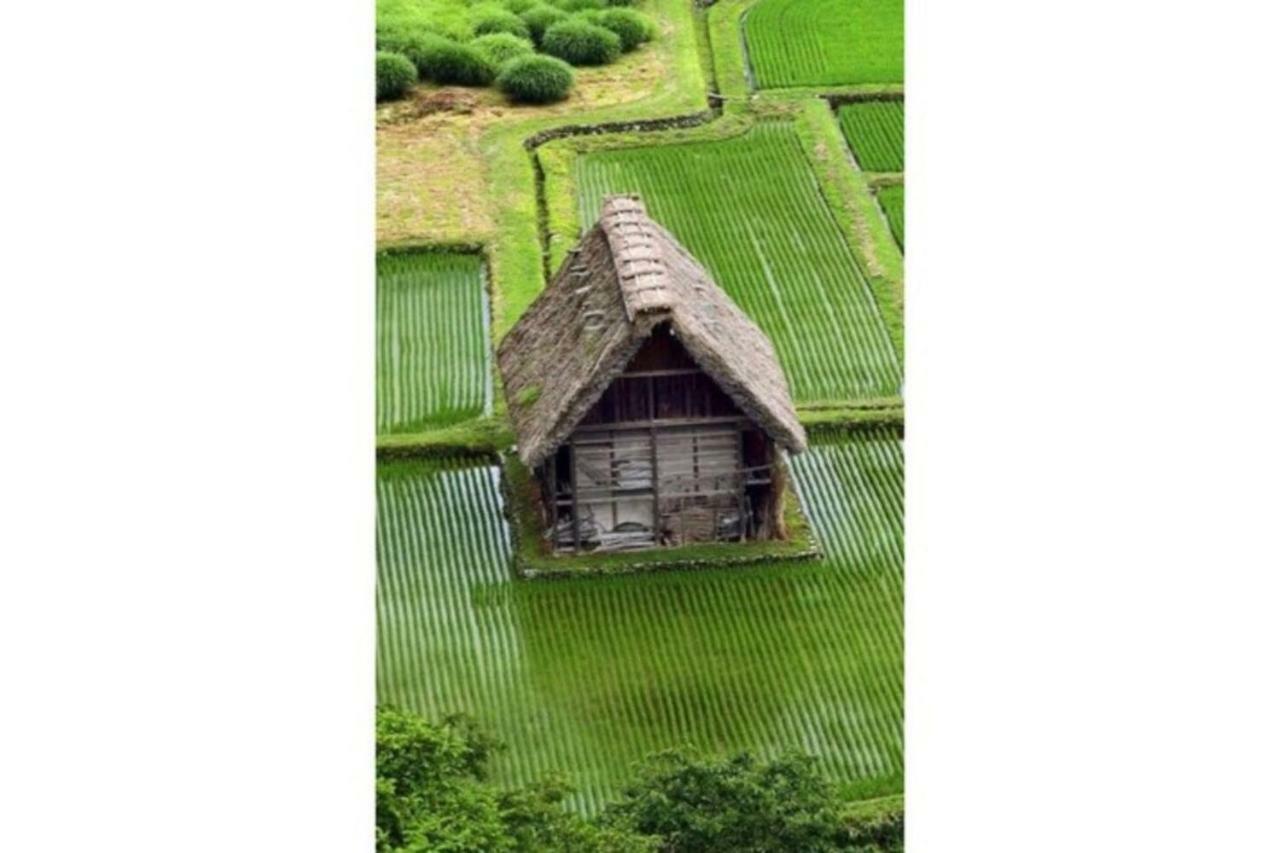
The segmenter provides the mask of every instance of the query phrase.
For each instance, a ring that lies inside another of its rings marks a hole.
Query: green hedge
[[[480,36],[472,40],[469,44],[488,58],[499,69],[509,61],[518,57],[534,55],[535,49],[531,41],[506,32],[497,32]]]
[[[527,26],[535,43],[541,44],[546,30],[557,23],[568,20],[570,16],[567,12],[545,3],[538,3],[520,15]]]
[[[656,24],[647,16],[634,10],[625,8],[611,8],[596,15],[593,22],[613,32],[620,38],[623,51],[629,52],[637,48],[640,44],[648,42],[656,35],[657,29]]]
[[[498,88],[515,102],[539,104],[563,100],[572,88],[574,79],[571,67],[563,61],[549,56],[531,55],[513,59],[505,65],[497,80]]]
[[[440,49],[440,44],[452,44],[453,42],[440,34],[426,30],[413,31],[397,29],[379,33],[376,46],[379,51],[399,53],[409,59],[416,67],[420,79],[427,79],[423,71],[423,58]]]
[[[473,47],[438,37],[409,57],[416,63],[420,78],[442,84],[454,84],[466,86],[486,86],[492,83],[496,74],[496,66],[482,53]]]
[[[553,0],[554,4],[567,12],[574,13],[586,10],[599,10],[605,8],[606,4],[605,0]]]
[[[586,66],[610,64],[618,58],[622,49],[621,38],[610,30],[581,19],[572,19],[552,25],[545,31],[542,41],[543,51],[574,65]]]
[[[477,36],[495,33],[508,33],[523,38],[530,38],[529,27],[515,12],[499,7],[483,7],[474,14],[472,21],[474,31]]]
[[[397,99],[404,96],[417,80],[417,70],[413,62],[402,54],[386,51],[377,51],[375,57],[377,101]]]

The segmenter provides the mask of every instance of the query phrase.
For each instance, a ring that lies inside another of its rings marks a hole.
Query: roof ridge
[[[673,306],[670,271],[658,240],[658,235],[643,203],[638,196],[628,195],[605,196],[600,220],[609,246],[628,319],[633,322],[637,314],[670,311]]]

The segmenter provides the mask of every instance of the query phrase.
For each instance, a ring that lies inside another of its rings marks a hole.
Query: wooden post
[[[554,450],[548,461],[543,462],[541,471],[543,484],[544,507],[549,511],[551,528],[554,536],[555,528],[559,521],[558,502],[556,491],[555,466],[556,455]]]
[[[577,499],[577,464],[574,438],[571,433],[569,448],[570,480],[571,506],[571,518],[573,526],[573,532],[574,554],[579,553],[581,549],[579,511]]]
[[[611,511],[612,525],[610,529],[616,528],[618,524],[618,515],[617,492],[619,487],[617,477],[616,433],[610,429],[608,434],[610,439],[609,450],[609,465],[608,472],[611,501]]]
[[[649,429],[650,441],[651,473],[651,484],[653,496],[653,537],[655,546],[660,545],[661,522],[659,488],[659,479],[656,433],[656,427],[651,424]]]
[[[771,440],[766,444],[771,474],[771,499],[772,503],[770,511],[773,530],[772,534],[774,539],[785,539],[788,535],[785,520],[783,504],[783,497],[787,482],[786,470],[780,453]]]
[[[740,427],[737,431],[738,445],[737,463],[738,471],[738,487],[739,527],[739,541],[745,541],[747,536],[745,466],[744,430]]]

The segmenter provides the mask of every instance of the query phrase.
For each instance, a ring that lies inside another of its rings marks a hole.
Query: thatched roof
[[[797,419],[785,379],[770,341],[667,230],[649,218],[643,204],[634,197],[614,196],[605,200],[601,217],[572,250],[549,286],[543,291],[499,345],[498,360],[521,460],[530,467],[538,465],[567,437],[659,325],[666,322],[692,358],[762,430],[782,446],[796,453],[806,448],[805,433]]]

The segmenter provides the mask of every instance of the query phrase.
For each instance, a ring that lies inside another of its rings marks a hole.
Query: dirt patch
[[[395,103],[379,110],[377,122],[379,127],[387,125],[404,124],[429,116],[441,114],[460,115],[471,115],[477,107],[479,100],[475,93],[465,89],[453,88],[433,89],[415,89],[408,99]]]

